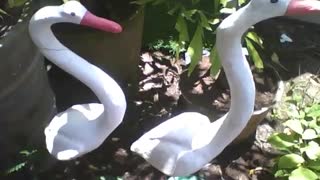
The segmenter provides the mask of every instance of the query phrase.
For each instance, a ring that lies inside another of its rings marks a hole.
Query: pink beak
[[[320,10],[320,1],[316,0],[291,0],[287,9],[286,15],[303,15],[316,13],[318,12],[319,14]]]
[[[87,11],[84,16],[81,22],[80,21],[80,25],[83,25],[97,29],[108,32],[117,33],[118,33],[122,32],[122,28],[118,23],[99,17],[94,15],[88,11]]]

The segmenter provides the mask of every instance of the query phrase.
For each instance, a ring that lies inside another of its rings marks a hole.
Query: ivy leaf
[[[212,77],[216,77],[220,71],[221,67],[221,61],[220,61],[218,53],[216,47],[213,47],[210,53],[210,60],[212,65],[211,66],[210,73],[214,76]]]
[[[304,149],[306,153],[307,156],[312,160],[317,160],[315,159],[320,158],[320,148],[319,144],[314,141],[312,141],[308,143],[308,147],[307,145]]]
[[[284,125],[288,127],[295,132],[301,135],[302,135],[302,134],[304,130],[302,125],[300,121],[295,119],[296,120],[289,120],[284,123]]]
[[[278,168],[286,168],[284,169],[290,168],[294,168],[299,166],[300,164],[305,162],[304,158],[299,155],[295,154],[288,154],[281,156],[278,162]]]
[[[317,174],[311,170],[307,168],[301,167],[300,167],[296,169],[292,171],[292,172],[289,177],[289,180],[317,180],[318,178]]]
[[[306,140],[310,140],[314,139],[318,137],[316,131],[313,129],[306,129],[303,133],[302,135],[302,139]]]
[[[202,41],[203,33],[203,29],[201,25],[202,24],[198,24],[198,26],[194,35],[187,50],[188,55],[191,57],[191,61],[190,65],[188,69],[188,74],[190,77],[190,75],[198,63],[198,62],[202,57],[203,39]]]

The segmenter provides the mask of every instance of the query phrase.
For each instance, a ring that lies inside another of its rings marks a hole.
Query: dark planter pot
[[[58,39],[66,46],[85,59],[98,66],[104,70],[113,77],[116,81],[122,85],[126,85],[126,83],[137,83],[137,70],[140,58],[140,50],[141,46],[144,17],[143,9],[140,11],[127,21],[119,23],[123,26],[123,32],[116,34],[107,33],[85,27],[69,24],[58,24],[53,26],[53,30]]]
[[[1,79],[0,84],[0,141],[1,153],[0,158],[1,166],[5,166],[6,163],[14,161],[13,158],[20,151],[30,145],[41,144],[44,139],[43,131],[46,124],[52,117],[55,112],[54,97],[49,85],[46,73],[47,73],[43,63],[43,58],[29,37],[28,24],[30,18],[36,5],[32,2],[28,11],[29,15],[11,29],[6,36],[0,39],[0,55],[1,59],[0,74]]]

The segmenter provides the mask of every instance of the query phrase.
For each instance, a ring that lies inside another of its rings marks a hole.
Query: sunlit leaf
[[[314,139],[318,137],[316,131],[313,129],[306,129],[303,133],[302,135],[302,139],[306,140],[310,140]]]
[[[263,48],[263,42],[261,38],[254,32],[251,31],[247,33],[246,36],[246,37],[250,39],[259,45],[259,46]]]
[[[298,168],[293,171],[292,172],[289,177],[289,180],[314,180],[318,179],[318,177],[316,173],[315,173],[311,170],[307,168],[301,167]]]
[[[191,9],[193,10],[189,10],[185,11],[185,10],[181,12],[181,15],[187,19],[188,20],[192,21],[193,22],[192,16],[199,10],[195,9]]]
[[[292,136],[287,135],[283,133],[273,133],[268,139],[268,141],[271,145],[280,150],[283,150],[290,151],[290,148],[296,145],[295,140]]]
[[[201,24],[198,24],[198,26],[194,35],[187,50],[188,55],[191,57],[191,61],[190,65],[188,69],[188,73],[189,77],[190,75],[198,63],[200,59],[201,61],[202,56],[203,40],[202,41],[203,33],[203,29]]]
[[[300,134],[301,136],[304,131],[303,127],[300,121],[298,120],[290,120],[286,121],[284,124],[283,122],[284,126],[286,126],[290,128],[290,129],[299,134]]]
[[[251,39],[245,38],[247,48],[248,52],[251,57],[252,60],[254,64],[257,69],[263,69],[264,67],[264,66],[261,56],[260,56],[252,42],[249,40]]]
[[[309,142],[307,147],[304,148],[307,156],[312,160],[317,160],[315,159],[320,158],[320,148],[319,144],[314,141],[310,141],[312,142]]]
[[[305,162],[304,158],[302,156],[295,154],[287,154],[280,157],[280,158],[278,162],[278,168],[294,168],[299,166],[300,164]]]
[[[20,170],[24,167],[26,166],[27,162],[26,161],[15,165],[11,168],[6,171],[7,174],[10,174],[16,172]]]
[[[204,28],[210,31],[212,31],[212,29],[209,24],[208,21],[207,17],[206,17],[202,11],[198,11],[198,13],[200,17],[201,23]]]

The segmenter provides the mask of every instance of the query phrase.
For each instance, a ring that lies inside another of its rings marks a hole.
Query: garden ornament
[[[43,7],[34,14],[29,24],[29,31],[32,39],[43,55],[60,68],[72,75],[90,88],[96,95],[102,104],[95,103],[75,105],[55,116],[45,129],[46,146],[49,152],[59,160],[68,160],[73,159],[91,151],[99,147],[110,134],[122,121],[126,108],[126,101],[125,96],[121,88],[112,78],[99,68],[91,64],[67,48],[57,40],[52,31],[51,26],[56,23],[64,22],[78,24],[98,29],[107,32],[118,33],[122,31],[121,26],[116,23],[96,16],[92,14],[83,6],[77,1],[69,1],[60,6],[51,6]]]
[[[156,127],[145,134],[132,144],[131,150],[137,153],[145,159],[152,165],[159,170],[168,175],[175,176],[184,176],[189,175],[199,170],[205,165],[222,152],[224,148],[234,140],[245,127],[253,112],[255,99],[255,86],[250,68],[242,50],[241,39],[242,35],[253,25],[263,20],[277,16],[290,15],[303,15],[303,14],[320,12],[320,1],[314,0],[252,0],[247,5],[241,8],[222,21],[217,30],[216,39],[216,47],[230,87],[231,95],[231,104],[229,112],[221,118],[211,123],[208,117],[196,112],[185,112],[166,121]]]

